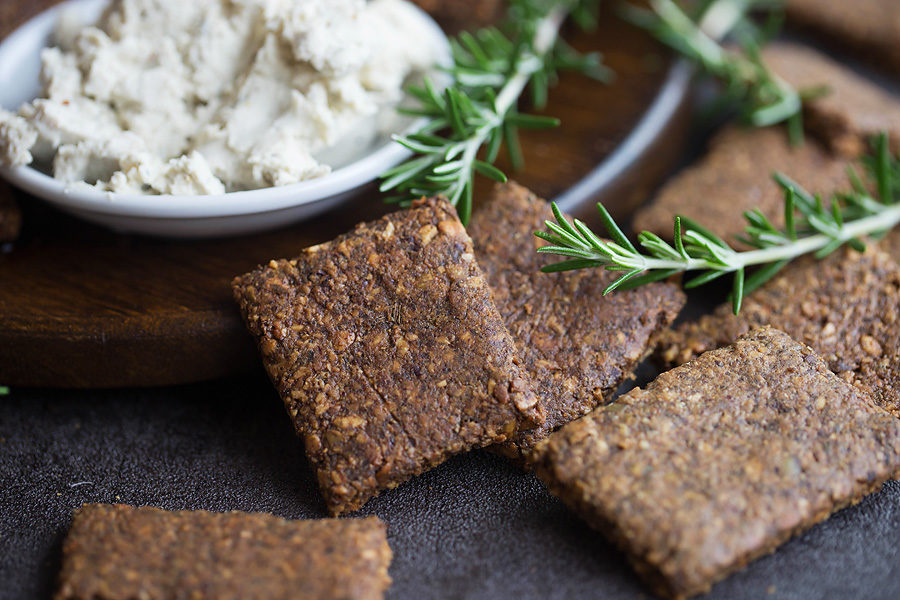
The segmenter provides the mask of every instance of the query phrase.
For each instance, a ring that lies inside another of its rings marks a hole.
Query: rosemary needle
[[[568,259],[544,268],[545,273],[595,267],[624,272],[605,292],[628,289],[668,278],[679,273],[698,272],[697,276],[685,282],[685,288],[697,287],[727,275],[735,277],[732,297],[735,313],[739,313],[744,297],[772,278],[791,261],[808,253],[822,259],[845,244],[864,252],[863,238],[875,237],[896,227],[900,221],[900,159],[890,154],[887,134],[883,133],[876,139],[874,156],[863,161],[879,191],[877,199],[872,196],[856,174],[851,172],[854,191],[834,194],[829,203],[809,193],[785,175],[777,174],[773,177],[785,193],[785,227],[778,230],[761,211],[746,212],[747,227],[740,241],[755,249],[740,252],[700,224],[684,217],[674,217],[674,246],[650,231],[639,234],[640,250],[627,239],[603,206],[598,204],[602,222],[611,240],[602,239],[579,220],[569,222],[554,205],[555,222],[546,221],[547,231],[537,231],[535,235],[550,243],[537,252],[559,255]]]
[[[767,66],[761,56],[760,49],[773,33],[760,30],[747,16],[755,8],[772,7],[772,0],[719,0],[703,3],[699,18],[693,19],[672,0],[650,0],[650,11],[627,5],[622,11],[623,17],[650,32],[656,38],[699,66],[703,71],[722,81],[725,88],[725,99],[736,100],[745,118],[754,126],[760,127],[786,122],[793,140],[802,140],[802,103],[805,93],[796,90]],[[742,53],[723,48],[720,42],[734,36],[742,49]]]
[[[487,28],[475,33],[465,33],[453,42],[454,65],[447,70],[452,82],[441,92],[428,80],[423,86],[410,88],[410,92],[419,102],[419,106],[403,112],[427,118],[426,122],[416,133],[393,138],[415,153],[414,157],[382,175],[381,191],[396,193],[388,200],[405,205],[422,196],[443,195],[457,207],[463,222],[467,223],[471,213],[475,173],[504,183],[507,177],[494,164],[504,143],[515,167],[522,163],[517,130],[554,127],[560,123],[556,118],[521,114],[517,109],[520,98],[530,84],[534,103],[539,108],[545,104],[548,89],[559,69],[574,69],[600,80],[606,80],[610,74],[595,54],[581,55],[559,39],[561,24],[571,16],[578,24],[589,25],[596,10],[599,0],[513,0],[504,29]]]

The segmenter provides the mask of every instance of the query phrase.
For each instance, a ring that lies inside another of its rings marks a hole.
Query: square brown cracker
[[[890,92],[836,61],[809,47],[791,43],[775,43],[764,49],[764,59],[773,70],[799,90],[825,87],[828,93],[806,102],[804,109],[804,122],[808,129],[831,149],[846,156],[855,157],[869,150],[871,138],[885,130],[889,135],[892,151],[900,153],[900,101]]]
[[[730,126],[715,136],[705,157],[669,181],[649,204],[635,215],[633,225],[634,231],[650,231],[672,240],[674,216],[681,215],[692,218],[732,243],[734,236],[743,234],[746,224],[743,213],[758,208],[780,228],[784,223],[784,192],[771,176],[775,172],[783,173],[811,192],[829,193],[850,188],[846,172],[847,163],[831,156],[812,139],[800,146],[792,146],[785,130],[779,127],[749,130]]]
[[[384,524],[378,518],[335,520],[289,521],[266,514],[230,513],[221,514],[202,511],[171,512],[153,508],[95,504],[84,506],[75,513],[73,526],[63,546],[63,561],[57,600],[168,600],[174,598],[298,600],[330,600],[336,598],[381,600],[391,581],[387,571],[392,558]]]
[[[251,333],[257,338],[263,361],[302,439],[330,512],[339,514],[357,509],[371,497],[445,461],[451,455],[509,440],[520,430],[543,424],[544,418],[528,374],[520,364],[517,350],[490,296],[490,290],[475,259],[472,244],[453,207],[442,199],[419,200],[412,209],[396,212],[377,221],[358,225],[353,231],[325,244],[307,249],[295,260],[276,261],[234,281],[234,292]]]
[[[874,249],[863,254],[844,249],[824,260],[806,257],[787,267],[780,275],[746,298],[739,316],[734,316],[730,303],[721,305],[713,314],[660,335],[660,357],[669,365],[682,364],[709,350],[729,344],[741,334],[757,327],[769,325],[782,329],[796,339],[811,346],[839,376],[862,389],[882,407],[900,417],[900,267],[887,255]]]
[[[834,375],[813,351],[774,329],[761,329],[744,336],[732,346],[716,350],[663,375],[645,389],[637,389],[554,434],[539,446],[538,475],[566,504],[625,551],[638,573],[659,593],[670,598],[684,598],[709,590],[711,585],[843,507],[855,503],[900,472],[900,421],[874,405],[866,396]]]
[[[684,295],[675,285],[660,283],[625,292],[617,292],[604,297],[602,292],[616,279],[616,274],[600,269],[554,274],[541,273],[541,268],[560,259],[535,252],[543,244],[533,232],[545,228],[544,221],[554,219],[549,204],[518,184],[497,185],[491,200],[473,215],[469,230],[474,242],[476,256],[492,289],[494,300],[519,349],[524,365],[532,377],[548,418],[543,426],[521,434],[503,450],[518,458],[527,456],[534,444],[559,427],[588,413],[614,393],[652,349],[656,334],[671,323],[684,305]]]
[[[21,226],[21,213],[16,203],[12,198],[11,190],[5,185],[0,184],[0,243],[6,243],[14,241],[18,238]]]
[[[862,59],[889,70],[893,74],[900,72],[900,46],[896,43],[900,36],[900,7],[895,0],[788,0],[785,4],[789,23],[819,35],[827,43],[834,44],[851,51]]]

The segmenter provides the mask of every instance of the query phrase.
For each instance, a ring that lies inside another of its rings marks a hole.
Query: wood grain
[[[25,226],[20,242],[0,253],[0,383],[13,386],[86,387],[154,386],[201,381],[258,368],[258,359],[230,297],[229,280],[269,259],[293,256],[302,248],[336,236],[362,220],[375,218],[387,210],[372,189],[338,212],[276,232],[225,240],[198,242],[170,241],[119,235],[62,215],[31,198],[0,184],[0,194],[13,194],[23,207]],[[614,150],[634,127],[658,93],[669,67],[663,52],[646,36],[607,14],[599,30],[591,34],[568,32],[574,46],[584,50],[600,50],[617,74],[616,82],[607,86],[576,75],[563,75],[545,112],[563,118],[562,128],[523,135],[527,168],[515,178],[550,199],[577,182]],[[636,170],[617,182],[616,197],[603,199],[623,217],[677,158],[683,128],[679,125],[666,132]],[[0,31],[3,35],[54,1],[50,0],[1,0]],[[477,195],[482,197],[487,187],[481,185]]]

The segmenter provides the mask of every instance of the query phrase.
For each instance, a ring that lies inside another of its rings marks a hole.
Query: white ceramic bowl
[[[65,184],[31,167],[0,168],[0,174],[12,184],[74,216],[124,232],[183,238],[202,238],[246,234],[273,229],[313,217],[352,197],[359,189],[374,182],[381,173],[407,159],[411,153],[386,137],[380,137],[368,155],[321,178],[276,188],[207,196],[133,195],[67,189]],[[61,11],[76,10],[86,23],[94,21],[108,4],[108,0],[70,0],[39,15],[14,32],[0,44],[0,107],[14,111],[40,94],[40,51],[49,45]],[[450,61],[450,48],[446,36],[430,16],[419,9],[424,30],[442,42],[446,59]]]

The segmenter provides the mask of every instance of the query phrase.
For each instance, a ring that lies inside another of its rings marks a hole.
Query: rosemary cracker
[[[683,598],[709,590],[711,585],[843,507],[855,503],[900,472],[900,422],[871,403],[869,399],[829,371],[821,358],[780,331],[766,328],[745,335],[732,346],[707,353],[696,360],[661,376],[644,390],[635,390],[554,434],[538,447],[537,473],[555,495],[624,550],[639,574],[659,593],[670,598]]]
[[[792,146],[785,130],[779,127],[750,130],[729,126],[713,138],[706,156],[668,182],[648,205],[636,213],[633,223],[634,231],[649,231],[671,241],[673,233],[673,216],[678,215],[691,217],[730,242],[745,230],[746,222],[742,213],[758,208],[779,228],[784,226],[784,192],[769,176],[774,172],[785,173],[802,186],[812,191],[830,191],[849,187],[846,171],[847,163],[831,156],[811,139],[801,146]]]
[[[330,600],[336,598],[371,600],[381,599],[391,582],[388,572],[392,554],[387,542],[385,525],[378,518],[335,520],[289,521],[266,514],[230,513],[223,514],[200,511],[172,512],[151,508],[96,504],[84,506],[75,513],[73,526],[63,546],[63,562],[57,600],[167,600],[173,598]]]
[[[685,302],[684,294],[674,284],[658,283],[632,291],[603,296],[603,291],[617,277],[613,273],[598,269],[552,274],[540,273],[541,267],[553,263],[552,257],[534,252],[542,244],[532,233],[554,217],[549,204],[517,184],[497,185],[489,202],[474,214],[469,227],[478,261],[491,287],[494,300],[517,345],[525,367],[531,374],[545,410],[546,421],[543,426],[520,434],[502,449],[515,458],[526,458],[533,445],[561,426],[584,415],[609,398],[652,349],[656,335],[675,319]]]
[[[529,429],[544,422],[529,376],[520,364],[517,350],[490,296],[490,290],[476,262],[471,241],[452,206],[444,200],[418,200],[412,209],[399,211],[374,222],[358,225],[353,231],[325,244],[307,249],[295,260],[276,261],[234,281],[234,293],[251,333],[257,338],[263,361],[302,439],[330,512],[337,515],[359,508],[371,497],[445,461],[451,455],[511,439],[521,429]]]
[[[870,140],[881,132],[888,132],[892,153],[900,152],[900,101],[891,93],[845,66],[809,47],[798,44],[782,42],[772,44],[763,51],[764,60],[772,69],[796,88],[801,90],[826,87],[828,93],[805,103],[804,120],[807,127],[833,151],[851,157],[856,157],[870,148]]]
[[[660,334],[660,358],[669,365],[682,364],[709,350],[729,344],[741,334],[759,326],[770,325],[783,330],[796,339],[811,346],[839,376],[867,393],[882,407],[900,417],[900,268],[889,255],[875,249],[861,253],[844,248],[822,261],[807,256],[786,267],[782,273],[745,299],[740,316],[733,315],[730,304],[720,306],[713,314]]]
[[[7,186],[0,186],[0,243],[5,243],[15,241],[18,237],[21,226],[21,213],[15,201],[11,198],[11,194]]]
[[[900,14],[896,0],[856,0],[852,1],[787,0],[785,6],[789,23],[817,34],[827,41],[852,51],[861,58],[896,73],[900,68],[900,46],[896,43],[900,35]]]

